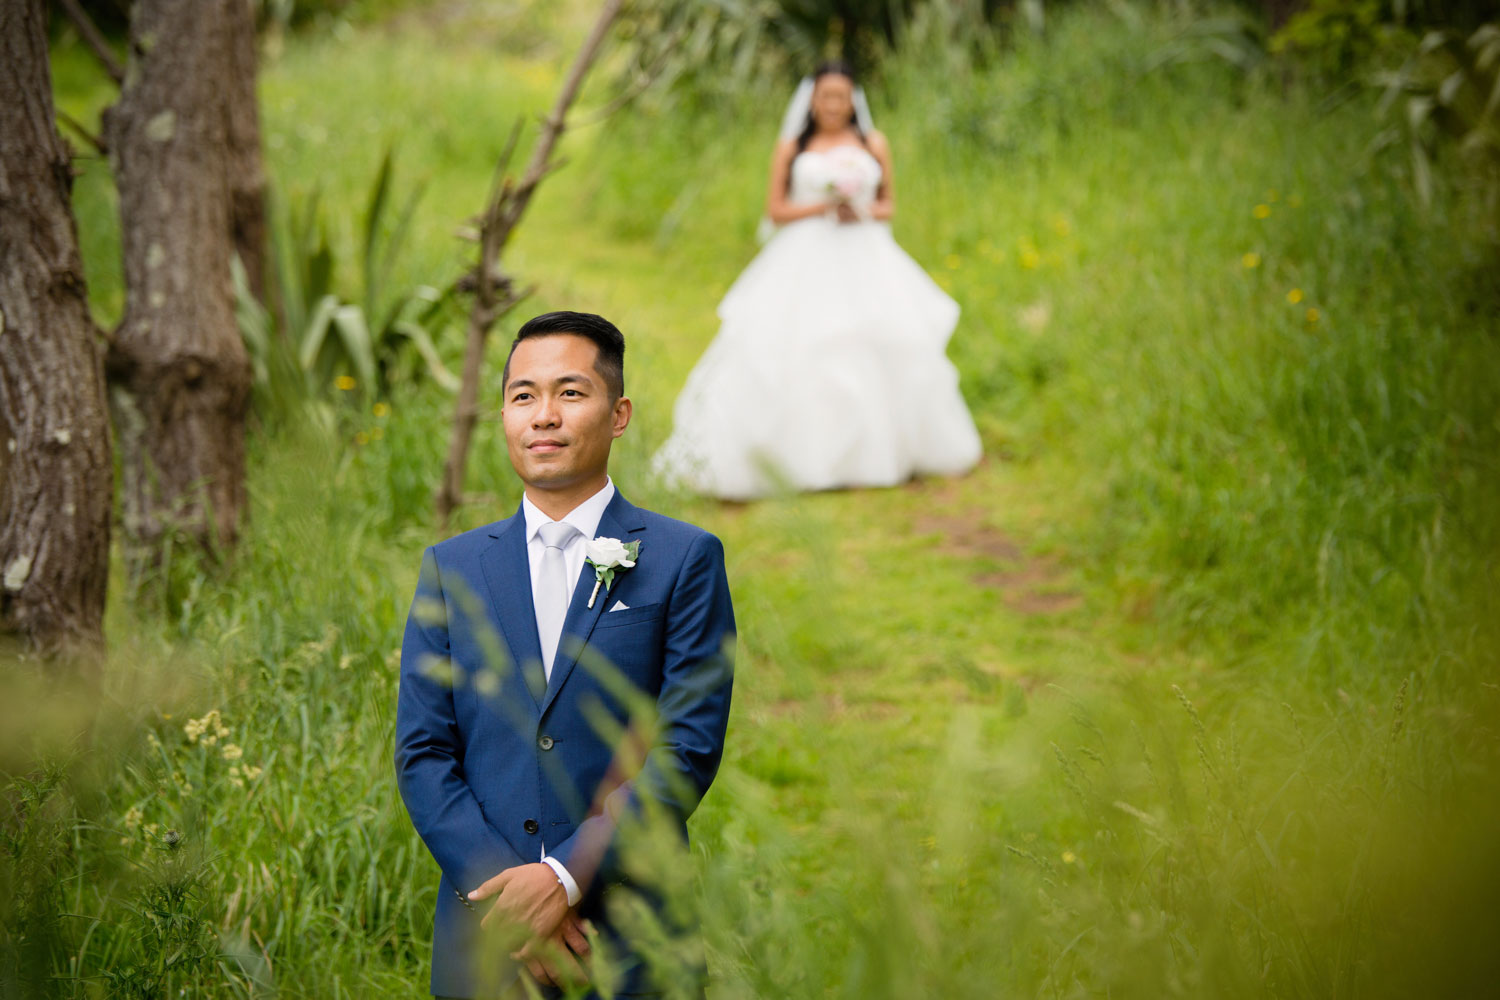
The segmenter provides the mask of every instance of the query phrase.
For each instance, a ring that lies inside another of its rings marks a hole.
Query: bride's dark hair
[[[814,82],[826,75],[842,75],[855,84],[856,80],[851,65],[845,61],[835,59],[820,63],[813,71],[812,78]],[[804,152],[810,139],[816,130],[816,123],[810,107],[802,130],[797,137],[797,153]],[[861,143],[867,145],[865,135],[859,124],[857,111],[851,108],[851,118],[850,123]]]

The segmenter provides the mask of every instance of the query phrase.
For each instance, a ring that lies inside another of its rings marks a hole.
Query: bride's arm
[[[796,141],[792,140],[779,141],[772,156],[765,215],[773,222],[780,225],[824,214],[828,206],[822,202],[799,204],[788,201],[787,195],[791,164],[797,153]]]
[[[874,200],[867,209],[869,216],[878,220],[889,220],[894,213],[893,175],[889,145],[884,135],[877,130],[872,130],[867,138],[867,144],[871,153],[879,162],[882,169],[882,179]]]

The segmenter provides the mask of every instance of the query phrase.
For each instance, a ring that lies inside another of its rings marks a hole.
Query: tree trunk
[[[267,235],[266,204],[266,179],[263,167],[256,88],[257,54],[254,14],[250,2],[228,4],[229,40],[232,62],[229,68],[229,88],[225,93],[228,121],[228,163],[233,245],[245,269],[251,291],[262,303],[266,303]]]
[[[234,317],[230,263],[233,250],[230,97],[246,85],[237,76],[255,70],[234,55],[246,0],[139,0],[133,5],[130,70],[119,100],[103,117],[120,199],[126,306],[108,361],[123,473],[123,521],[133,567],[156,552],[167,534],[180,531],[210,549],[235,543],[246,496],[244,435],[251,380],[249,361]]]
[[[107,580],[112,478],[103,373],[88,305],[70,198],[71,180],[70,151],[56,131],[48,58],[45,0],[0,0],[0,631],[20,634],[32,648],[44,653],[83,652],[102,644],[102,620]]]

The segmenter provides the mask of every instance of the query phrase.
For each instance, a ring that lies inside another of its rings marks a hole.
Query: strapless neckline
[[[821,150],[805,149],[799,152],[798,156],[813,154],[818,155],[829,155],[846,150],[853,150],[863,154],[873,160],[876,159],[865,146],[851,143],[847,143]]]

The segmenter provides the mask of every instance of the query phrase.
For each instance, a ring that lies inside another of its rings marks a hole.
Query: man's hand
[[[567,892],[549,865],[539,862],[506,869],[467,895],[470,902],[479,902],[495,896],[495,902],[482,921],[483,928],[494,930],[501,926],[524,927],[534,939],[549,939],[558,930],[568,912]]]
[[[519,951],[510,956],[524,964],[531,976],[541,984],[563,988],[571,984],[580,984],[588,981],[588,976],[580,961],[588,956],[591,947],[585,932],[593,930],[579,919],[575,911],[569,911],[556,931],[547,939],[533,938]]]

